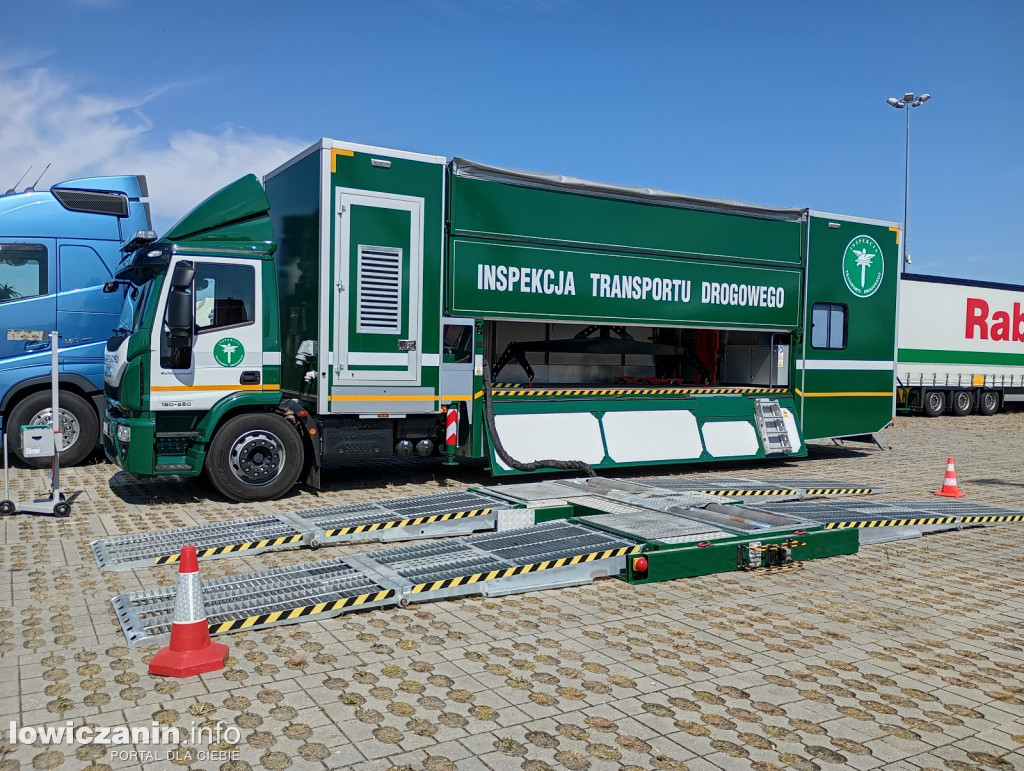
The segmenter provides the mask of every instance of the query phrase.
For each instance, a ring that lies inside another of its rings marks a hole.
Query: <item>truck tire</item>
[[[297,429],[282,416],[272,413],[247,413],[230,418],[215,434],[209,448],[204,468],[208,481],[225,497],[240,502],[277,499],[290,490],[295,484],[303,467],[303,444]]]
[[[998,392],[994,391],[983,391],[980,396],[978,406],[978,411],[980,415],[987,416],[991,416],[1000,410],[1000,397]]]
[[[972,391],[956,391],[953,395],[951,405],[951,410],[954,416],[966,416],[972,412],[974,405],[974,396]]]
[[[60,465],[65,466],[75,465],[83,461],[96,447],[99,436],[99,418],[92,403],[72,391],[61,391],[59,395],[59,408],[62,437],[62,449],[60,453]],[[10,412],[6,426],[12,450],[21,461],[34,468],[46,468],[51,466],[51,457],[25,457],[21,440],[21,427],[27,425],[52,424],[52,399],[50,390],[32,393],[16,404]]]
[[[925,391],[922,402],[922,411],[925,416],[932,417],[939,416],[945,411],[946,403],[946,396],[944,392],[940,391]]]

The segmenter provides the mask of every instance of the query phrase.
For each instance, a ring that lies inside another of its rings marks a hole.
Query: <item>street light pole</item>
[[[910,109],[919,106],[930,99],[931,95],[927,93],[917,97],[909,92],[904,94],[903,98],[887,98],[887,103],[891,106],[898,109],[906,109],[906,156],[905,179],[905,205],[903,227],[903,260],[902,271],[906,272],[907,266],[910,262],[908,248],[908,239],[907,228],[909,205],[909,170],[910,148]]]

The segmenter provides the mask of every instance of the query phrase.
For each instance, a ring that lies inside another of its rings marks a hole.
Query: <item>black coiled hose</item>
[[[596,473],[590,465],[580,460],[565,460],[545,459],[524,463],[512,458],[504,448],[498,435],[494,418],[489,368],[487,363],[484,359],[482,371],[484,395],[484,413],[492,444],[498,457],[509,467],[516,470],[526,472],[546,469],[583,471],[588,477],[597,477]]]

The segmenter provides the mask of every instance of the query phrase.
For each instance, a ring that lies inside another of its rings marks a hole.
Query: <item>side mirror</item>
[[[177,264],[171,276],[171,285],[172,289],[183,289],[191,286],[195,273],[194,263],[183,261]]]
[[[107,294],[116,292],[121,287],[121,283],[115,280],[106,282],[103,286],[103,293]]]
[[[166,319],[167,332],[166,339],[169,348],[186,348],[191,346],[194,321],[193,299],[191,294],[179,288],[172,288],[169,293],[167,302]]]

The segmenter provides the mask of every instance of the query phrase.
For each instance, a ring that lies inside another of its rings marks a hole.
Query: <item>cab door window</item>
[[[2,244],[0,248],[0,303],[46,295],[48,290],[47,275],[48,256],[46,247],[40,244]]]
[[[251,266],[208,263],[197,263],[195,279],[195,320],[197,333],[250,324],[254,322],[255,296],[255,269]]]

